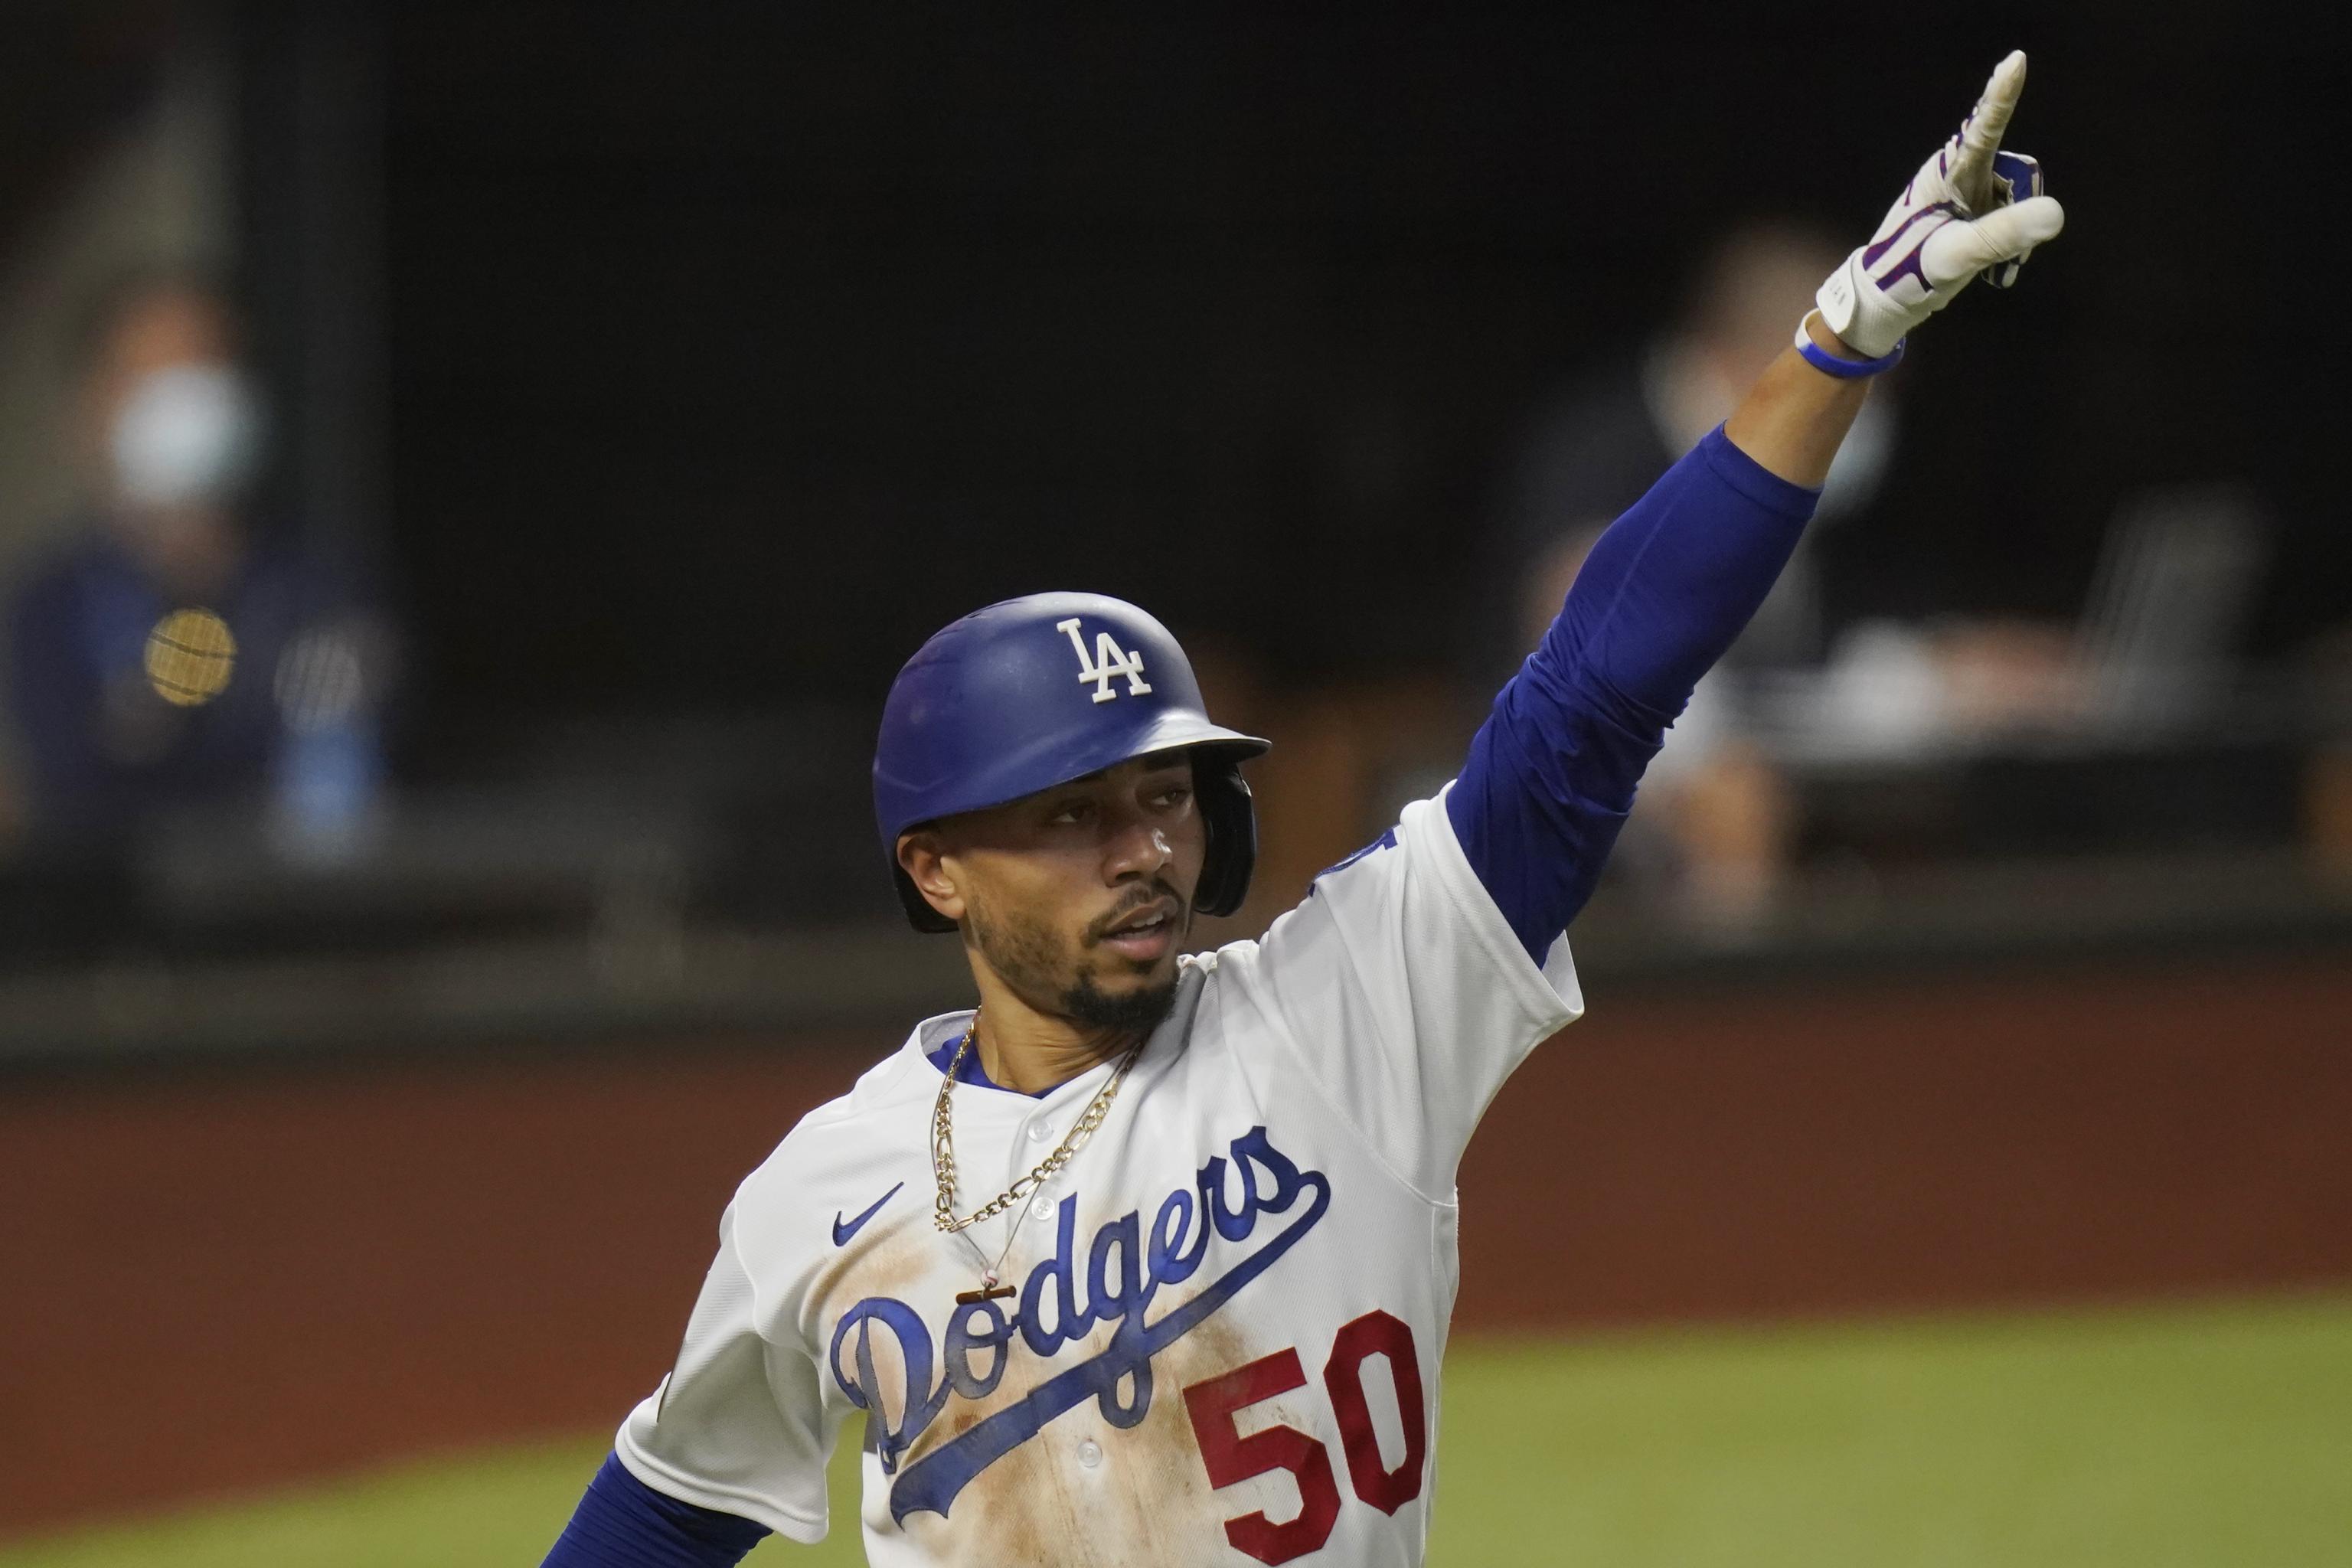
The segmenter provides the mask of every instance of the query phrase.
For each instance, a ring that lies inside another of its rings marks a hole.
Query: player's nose
[[[1173,850],[1162,826],[1138,816],[1118,824],[1107,841],[1104,863],[1105,882],[1113,885],[1133,879],[1156,875],[1173,860]]]

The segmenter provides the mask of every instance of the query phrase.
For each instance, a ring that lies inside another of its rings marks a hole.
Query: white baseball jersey
[[[825,1462],[844,1418],[866,1410],[863,1522],[871,1563],[899,1565],[1421,1563],[1432,1497],[1439,1374],[1458,1279],[1455,1167],[1485,1106],[1526,1053],[1582,1010],[1565,938],[1533,963],[1465,858],[1441,799],[1414,803],[1381,841],[1329,872],[1261,938],[1183,961],[1173,1013],[1148,1041],[1100,1128],[1027,1206],[953,1237],[935,1227],[931,1117],[943,1076],[930,1057],[963,1032],[969,1013],[933,1017],[844,1097],[808,1115],[736,1193],[674,1372],[621,1427],[618,1457],[648,1487],[812,1542],[827,1530]],[[951,1100],[961,1214],[992,1199],[1053,1150],[1114,1069],[1108,1062],[1038,1098],[959,1081]],[[1017,1297],[958,1305],[1009,1243],[1003,1275]]]

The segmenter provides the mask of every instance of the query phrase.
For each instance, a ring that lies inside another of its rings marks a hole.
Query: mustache
[[[1138,910],[1164,900],[1174,903],[1174,920],[1181,925],[1189,922],[1190,905],[1172,885],[1161,879],[1155,878],[1150,884],[1139,886],[1134,894],[1088,925],[1085,939],[1088,945],[1097,944],[1108,937],[1110,927]]]

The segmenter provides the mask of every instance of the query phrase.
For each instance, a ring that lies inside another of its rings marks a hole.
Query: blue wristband
[[[1818,370],[1837,378],[1849,379],[1871,376],[1891,368],[1903,359],[1907,339],[1899,340],[1889,353],[1880,358],[1858,361],[1843,358],[1824,350],[1812,341],[1801,320],[1795,333],[1794,345],[1802,357]]]

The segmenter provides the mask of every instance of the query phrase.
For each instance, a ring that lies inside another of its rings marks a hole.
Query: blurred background
[[[2352,542],[2334,447],[2348,410],[2304,236],[2333,174],[2299,126],[2352,62],[2320,35],[2246,43],[2160,10],[1939,23],[1933,45],[1795,11],[940,14],[892,7],[95,1],[11,7],[0,57],[0,1563],[536,1561],[630,1403],[667,1368],[730,1186],[789,1127],[966,984],[955,946],[905,931],[872,836],[866,769],[883,691],[929,630],[1003,595],[1077,586],[1139,600],[1186,640],[1222,720],[1276,741],[1255,772],[1265,853],[1250,907],[1203,941],[1248,935],[1439,783],[1605,524],[1717,420],[2011,46],[2033,59],[2013,142],[2043,157],[2071,225],[2009,296],[1971,289],[1876,389],[1790,576],[1672,736],[1576,941],[1592,1014],[1513,1082],[1471,1153],[1436,1562],[2352,1562]]]

